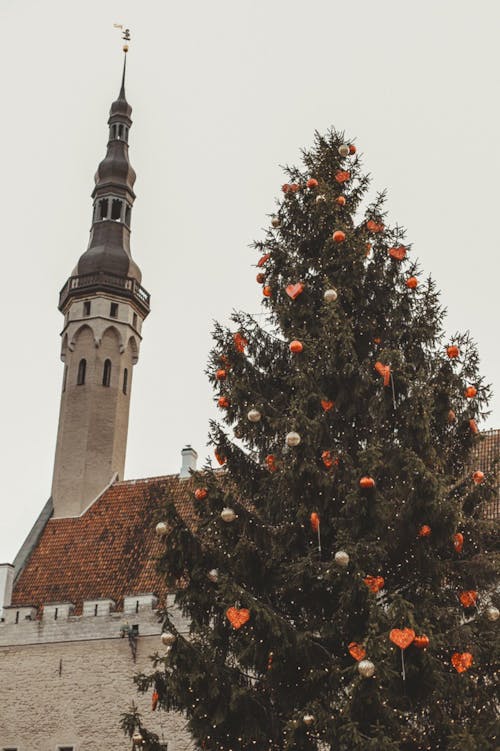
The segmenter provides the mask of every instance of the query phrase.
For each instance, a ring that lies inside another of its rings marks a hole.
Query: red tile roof
[[[156,571],[156,560],[161,551],[161,545],[155,533],[156,522],[161,518],[161,511],[167,498],[173,499],[181,516],[192,526],[193,522],[193,481],[173,475],[114,483],[80,518],[52,518],[48,521],[32,554],[17,580],[13,591],[12,606],[31,605],[40,608],[45,602],[74,602],[76,614],[82,613],[83,600],[106,598],[114,600],[119,611],[123,608],[123,596],[153,592],[161,599],[166,595],[166,587],[162,577]],[[500,455],[500,429],[483,432],[484,438],[478,445],[473,467],[487,473]],[[495,500],[488,504],[486,511],[487,517],[500,519],[500,476],[497,465],[496,474],[498,491]]]
[[[80,518],[51,518],[47,523],[30,558],[16,581],[12,598],[12,606],[31,605],[38,607],[51,602],[74,602],[76,615],[81,613],[84,600],[107,598],[114,600],[119,611],[123,606],[123,596],[152,592],[163,599],[167,591],[163,579],[156,571],[156,560],[161,551],[161,545],[155,533],[155,527],[167,497],[173,499],[181,516],[191,522],[193,511],[193,483],[191,479],[180,479],[177,475],[114,483]]]

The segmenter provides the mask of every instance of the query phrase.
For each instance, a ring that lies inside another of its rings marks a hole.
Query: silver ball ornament
[[[339,566],[343,568],[347,567],[349,563],[349,556],[346,552],[341,550],[336,552],[334,558],[335,563]]]
[[[338,149],[338,154],[339,152],[340,156],[345,157],[349,156],[350,152],[349,145],[345,144],[342,144]]]
[[[287,446],[291,447],[295,447],[299,445],[301,441],[301,437],[300,436],[297,432],[293,431],[290,431],[286,436],[286,437],[285,441]]]
[[[174,633],[168,632],[163,632],[161,635],[161,640],[164,646],[170,646],[174,644],[177,638]]]
[[[305,714],[303,717],[303,721],[306,726],[309,726],[313,724],[315,720],[315,719],[314,715],[310,714]]]
[[[338,297],[337,289],[331,288],[324,291],[324,301],[327,303],[331,303],[336,301]]]
[[[360,660],[357,665],[358,671],[363,678],[369,678],[373,676],[375,672],[375,665],[369,660]]]
[[[281,226],[281,221],[277,216],[273,216],[271,222],[273,228],[277,228]]]
[[[489,621],[493,622],[497,620],[499,620],[498,619],[500,615],[500,610],[496,607],[492,605],[491,605],[487,607],[486,612],[486,616]]]
[[[164,537],[167,533],[168,529],[166,523],[164,522],[159,522],[156,526],[155,530],[157,535],[160,537]]]
[[[233,509],[228,507],[225,507],[221,512],[220,517],[221,515],[221,518],[224,522],[229,523],[233,522],[237,517],[237,516]]]
[[[261,414],[259,410],[258,410],[254,408],[248,412],[247,417],[249,421],[254,423],[259,422],[261,418]]]
[[[219,575],[218,569],[214,568],[209,571],[207,575],[208,579],[212,582],[215,583],[218,581]]]

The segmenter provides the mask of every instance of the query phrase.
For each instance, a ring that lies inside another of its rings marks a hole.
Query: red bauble
[[[351,175],[349,171],[339,170],[335,175],[335,179],[337,183],[341,184],[349,180]]]
[[[477,470],[473,473],[472,478],[474,483],[476,484],[480,484],[484,482],[485,478],[485,476],[483,472],[479,470]]]
[[[333,233],[332,237],[333,241],[337,243],[341,243],[345,241],[346,237],[345,233],[341,230],[337,230]]]
[[[363,580],[365,584],[372,593],[377,593],[384,587],[385,581],[383,577],[379,576],[375,577],[368,574]]]
[[[216,372],[216,379],[219,380],[225,380],[227,376],[227,371],[224,369],[218,369]]]
[[[265,459],[265,462],[270,473],[271,472],[276,472],[278,468],[276,463],[276,459],[274,455],[270,454],[272,455],[267,455]]]
[[[335,201],[338,205],[343,206],[346,204],[346,200],[345,196],[341,195],[337,197]]]
[[[290,343],[289,347],[290,351],[295,354],[300,353],[303,351],[303,344],[298,340],[294,340]]]
[[[413,276],[406,280],[406,286],[411,289],[415,289],[418,285],[418,281],[417,277]]]
[[[230,401],[228,397],[226,396],[220,396],[218,400],[218,406],[221,408],[228,408],[230,405]]]
[[[368,476],[364,476],[359,480],[359,484],[361,488],[366,489],[370,489],[375,487],[375,481],[372,477]]]
[[[204,500],[207,496],[209,491],[205,488],[197,488],[194,493],[196,499],[199,500]]]
[[[448,356],[450,359],[454,359],[458,357],[459,355],[459,349],[456,345],[451,345],[446,348],[446,352]]]
[[[477,394],[477,390],[474,386],[471,386],[467,387],[464,393],[466,398],[474,398]]]
[[[432,531],[430,526],[428,525],[422,525],[419,530],[418,535],[420,537],[426,537],[430,536]]]
[[[272,291],[270,286],[265,286],[263,289],[263,294],[265,297],[269,297],[272,295]]]
[[[349,144],[349,151],[350,155],[354,155],[355,154],[357,150],[355,146],[353,144]]]
[[[306,186],[311,189],[319,187],[318,186],[318,181],[314,178],[309,178],[307,181]]]
[[[264,283],[266,276],[264,273],[261,272],[256,275],[256,279],[257,283],[262,284]]]
[[[419,635],[421,636],[415,636],[415,637],[412,643],[416,648],[421,649],[425,649],[429,646],[430,642],[430,640],[428,636],[424,635]]]
[[[464,541],[464,537],[462,533],[458,532],[453,535],[453,543],[455,551],[459,553],[462,552]]]
[[[388,253],[390,257],[396,260],[401,261],[406,257],[406,249],[404,246],[402,246],[389,248]]]
[[[461,605],[465,608],[470,608],[475,607],[477,601],[478,595],[477,591],[473,590],[468,590],[460,593],[459,597]]]
[[[366,226],[369,231],[375,233],[383,232],[386,226],[382,223],[371,219],[367,221]]]

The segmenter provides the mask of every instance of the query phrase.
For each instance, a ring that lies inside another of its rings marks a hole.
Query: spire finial
[[[123,24],[117,24],[113,24],[114,28],[119,28],[122,32],[122,39],[124,43],[122,48],[124,53],[124,57],[122,78],[121,87],[119,95],[119,99],[126,100],[125,91],[126,60],[127,54],[129,49],[130,33],[130,28],[124,28]]]

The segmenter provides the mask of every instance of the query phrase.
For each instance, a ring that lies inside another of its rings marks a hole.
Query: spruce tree
[[[495,490],[493,477],[474,464],[474,450],[481,438],[477,427],[486,412],[490,390],[479,373],[477,348],[467,332],[446,339],[443,328],[444,313],[434,281],[423,276],[402,228],[388,224],[383,193],[368,203],[369,182],[354,146],[341,133],[330,131],[303,154],[303,169],[286,168],[287,181],[263,241],[255,243],[264,312],[259,317],[235,312],[231,328],[216,324],[208,371],[222,419],[211,425],[210,437],[220,469],[208,465],[194,476],[196,525],[189,525],[168,498],[164,518],[169,528],[160,565],[190,626],[190,634],[178,633],[167,609],[163,613],[165,631],[171,633],[172,646],[159,650],[151,674],[136,677],[140,691],[156,689],[162,710],[181,710],[196,744],[207,751],[314,751],[492,751],[499,748],[498,701],[494,682],[499,653],[498,622],[494,589],[499,559],[494,524],[484,518],[483,506]]]

